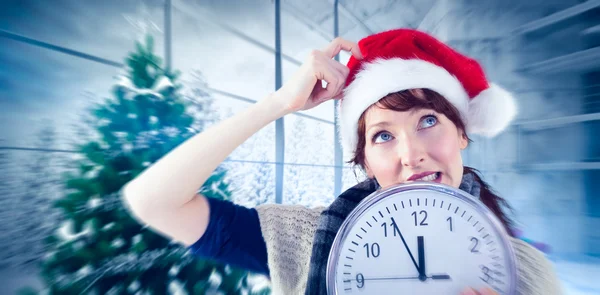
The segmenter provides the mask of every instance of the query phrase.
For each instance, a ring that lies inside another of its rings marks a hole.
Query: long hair
[[[468,142],[472,142],[466,133],[465,125],[457,109],[446,99],[441,95],[434,91],[427,89],[411,89],[389,94],[381,99],[374,105],[383,109],[388,109],[401,112],[407,111],[411,109],[428,109],[445,115],[449,120],[453,122],[458,129],[462,131]],[[509,234],[514,237],[512,229],[513,221],[505,214],[504,210],[511,210],[510,206],[504,199],[497,195],[481,177],[476,169],[464,165],[463,170],[464,174],[470,173],[474,174],[476,181],[481,185],[480,196],[481,200],[500,220]],[[365,118],[366,110],[359,118],[357,131],[358,141],[354,156],[348,163],[357,165],[364,169],[365,165],[365,147],[366,143],[365,132],[366,127]]]

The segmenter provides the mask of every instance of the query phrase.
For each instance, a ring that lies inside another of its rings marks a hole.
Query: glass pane
[[[32,266],[40,260],[46,253],[43,239],[55,230],[59,220],[59,211],[53,207],[53,203],[62,193],[61,174],[68,170],[66,160],[76,154],[36,151],[29,151],[0,149],[0,267],[15,267]],[[51,138],[47,136],[46,138],[39,138],[33,147],[44,148]]]
[[[257,163],[233,161],[227,161],[222,165],[227,171],[227,179],[229,182],[229,188],[232,192],[232,198],[235,203],[241,205],[248,207],[252,207],[267,203],[275,203],[275,172],[276,164],[267,162],[261,163]]]
[[[0,63],[8,66],[0,67],[0,83],[7,86],[0,88],[0,138],[5,140],[4,145],[28,147],[32,145],[43,128],[49,128],[56,133],[53,145],[44,147],[50,149],[70,149],[74,141],[89,134],[81,122],[82,117],[88,113],[83,111],[99,99],[111,96],[111,90],[116,81],[114,78],[120,69],[113,67],[4,38],[0,38]]]
[[[284,168],[284,204],[299,204],[311,208],[330,205],[334,198],[334,171],[331,167],[290,165],[286,165]]]
[[[230,156],[224,161],[223,166],[227,171],[227,176],[229,183],[229,187],[232,191],[233,201],[238,204],[249,207],[253,207],[265,203],[275,203],[275,177],[276,173],[275,154],[275,122],[272,122],[251,137],[234,150]],[[239,101],[236,102],[230,98],[215,94],[216,101],[214,105],[220,115],[220,120],[224,120],[242,111],[252,104]]]
[[[164,6],[164,0],[144,0],[122,1],[117,0],[97,1],[84,1],[72,0],[50,1],[24,0],[22,1],[0,1],[0,27],[14,33],[35,39],[118,62],[123,62],[123,58],[134,44],[133,40],[141,39],[145,32],[154,36],[158,56],[163,56]]]
[[[334,175],[333,159],[334,149],[333,143],[334,139],[333,125],[319,122],[314,120],[293,115],[285,117],[285,154],[284,181],[284,202],[289,203],[310,205],[325,204],[333,197]]]
[[[291,18],[284,23],[289,28],[282,28],[285,30],[289,30],[290,34],[300,35],[303,39],[307,38],[311,39],[313,34],[321,39],[328,41],[333,40],[333,2],[328,1],[312,0],[305,1],[297,0],[291,0],[289,1],[282,1],[282,18]],[[339,16],[339,31],[341,36],[356,26],[357,24],[340,11]],[[300,31],[295,28],[302,24],[306,27]],[[345,6],[352,5],[352,3],[344,3],[340,2],[340,4]],[[294,48],[287,48],[292,52],[294,51]],[[373,3],[369,3],[370,7],[374,7]],[[297,22],[299,24],[293,25]]]
[[[285,116],[285,159],[286,163],[310,164],[327,165],[333,165],[334,161],[333,157],[334,151],[334,130],[333,125],[319,122],[311,119],[293,115]]]
[[[261,9],[267,9],[270,3],[264,2],[268,6],[250,4],[244,1],[244,7],[248,6],[249,10],[242,13],[235,8],[236,6],[227,1],[231,10],[220,10],[226,8],[217,4],[225,2],[213,2],[207,6],[182,1],[174,3],[173,12],[173,61],[174,67],[181,71],[184,79],[191,77],[195,71],[201,72],[206,82],[206,86],[254,100],[259,100],[275,90],[275,61],[273,53],[245,40],[215,24],[215,20],[203,16],[208,13],[213,16],[219,14],[218,21],[226,23],[230,26],[234,26],[248,36],[271,47],[274,42],[266,40],[260,36],[268,38],[273,35],[272,23],[266,21],[271,14]],[[226,98],[234,103],[240,102],[230,98]]]
[[[248,161],[275,162],[275,122],[272,122],[257,132],[233,151],[229,158],[230,160],[241,161]],[[250,105],[248,104],[240,102],[237,105],[227,104],[227,107],[222,107],[218,110],[223,120],[238,113],[248,107]]]
[[[282,1],[281,20],[282,52],[298,61],[303,62],[313,49],[320,50],[327,46],[333,38],[333,26],[325,27],[317,21],[315,16],[311,17],[307,14],[310,10],[306,2],[302,3],[295,1]],[[322,11],[325,13],[331,12],[334,6],[325,1],[317,1],[320,3],[314,3],[328,8],[329,11]]]
[[[358,167],[353,167],[345,163],[343,171],[342,184],[342,193],[346,190],[367,179],[367,177],[365,173]]]
[[[191,21],[194,23],[188,23],[190,32],[201,27],[205,28],[211,37],[219,38],[219,35],[228,37],[233,34],[227,32],[227,30],[233,30],[252,38],[266,45],[274,46],[274,35],[275,9],[272,1],[248,1],[244,0],[210,1],[181,0],[183,1],[172,1],[173,11],[173,16],[178,16],[173,18],[173,32],[181,31],[175,28],[176,22],[180,22],[180,26],[187,24],[182,20]],[[197,37],[201,36],[200,31]]]

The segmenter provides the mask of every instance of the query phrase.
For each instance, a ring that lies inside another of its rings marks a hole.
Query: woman
[[[477,62],[459,54],[430,36],[414,30],[393,30],[367,37],[357,44],[338,38],[321,51],[315,50],[290,80],[280,89],[244,111],[193,137],[165,156],[125,186],[123,193],[132,213],[155,230],[190,247],[194,253],[270,276],[273,294],[325,294],[325,264],[334,237],[344,219],[360,200],[380,188],[415,180],[436,181],[462,189],[481,199],[508,228],[509,223],[501,208],[502,200],[491,192],[485,183],[468,168],[463,167],[460,152],[470,143],[466,132],[493,136],[503,130],[517,112],[510,94],[487,81]],[[365,170],[370,179],[342,193],[327,210],[293,205],[264,205],[249,209],[226,202],[206,198],[195,193],[212,172],[234,149],[267,124],[289,113],[312,108],[326,101],[341,96],[339,126],[344,153],[352,162]],[[513,244],[519,260],[519,294],[560,294],[560,289],[550,263],[535,249],[514,239]],[[352,55],[347,67],[331,59],[342,50],[349,51]],[[477,294],[466,286],[464,294]],[[479,290],[484,294],[495,294],[490,290]],[[326,89],[321,86],[321,81],[327,81]]]

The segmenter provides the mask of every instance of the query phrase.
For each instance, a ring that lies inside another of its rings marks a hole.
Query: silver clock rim
[[[508,295],[516,294],[517,266],[516,256],[512,245],[509,240],[509,236],[504,227],[492,211],[471,195],[459,189],[443,184],[427,182],[413,182],[411,183],[394,185],[384,190],[378,190],[363,199],[344,221],[334,239],[332,247],[329,254],[326,272],[326,284],[327,294],[332,295],[339,295],[336,289],[336,282],[335,277],[337,268],[338,256],[334,254],[339,252],[345,239],[354,225],[358,222],[358,218],[370,208],[381,200],[393,194],[405,191],[416,190],[431,190],[451,195],[460,199],[470,204],[486,218],[486,220],[494,225],[493,229],[499,237],[500,241],[508,252],[506,256],[506,262],[510,271],[511,284]]]

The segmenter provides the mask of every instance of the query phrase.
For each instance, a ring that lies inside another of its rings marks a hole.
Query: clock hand
[[[420,269],[415,260],[404,238],[395,221],[393,217],[391,217],[392,225],[394,226],[394,230],[397,231],[402,240],[403,243],[414,265],[419,273],[420,274],[421,274]]]
[[[419,280],[424,281],[427,279],[425,265],[424,243],[424,237],[422,236],[418,236],[418,258],[419,262],[418,264],[419,276]]]
[[[381,280],[416,280],[420,278],[416,276],[412,276],[414,277],[380,277],[364,278],[363,280],[367,281],[372,280],[370,281]]]
[[[451,279],[449,275],[445,274],[441,275],[431,275],[431,277],[427,277],[433,280],[449,280]]]
[[[413,276],[411,277],[379,277],[365,278],[362,280],[366,281],[387,280],[414,280],[421,279],[417,276]],[[449,275],[433,275],[429,277],[427,277],[428,279],[437,280],[449,280],[451,279]],[[356,281],[356,279],[352,279],[348,281]]]

